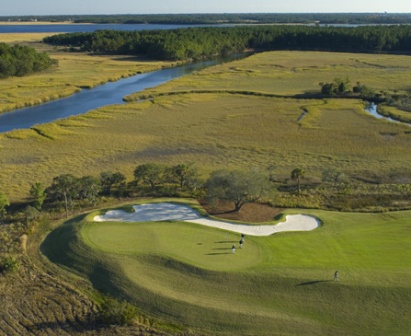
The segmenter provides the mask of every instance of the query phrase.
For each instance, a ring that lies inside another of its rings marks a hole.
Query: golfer
[[[334,281],[338,281],[338,271],[339,270],[335,271],[334,276]]]
[[[233,245],[232,248],[232,253],[235,253],[235,245]]]

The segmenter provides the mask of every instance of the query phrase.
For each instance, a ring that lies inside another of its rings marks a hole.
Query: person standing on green
[[[335,271],[334,276],[334,281],[338,281],[338,271],[339,270]]]

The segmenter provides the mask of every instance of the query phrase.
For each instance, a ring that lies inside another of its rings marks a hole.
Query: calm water
[[[32,25],[28,24],[4,25],[0,25],[0,33],[50,33],[91,32],[98,30],[122,30],[127,31],[158,30],[165,30],[185,28],[209,26],[212,25],[192,25],[150,24],[38,24]],[[0,36],[0,42],[1,40],[1,34]]]
[[[370,103],[366,106],[365,111],[369,113],[375,117],[379,119],[383,119],[391,122],[404,124],[410,126],[411,126],[411,124],[403,122],[387,117],[384,116],[378,113],[377,107],[379,107],[374,103]]]
[[[0,132],[5,132],[17,129],[29,128],[37,124],[41,124],[75,115],[79,115],[100,107],[108,105],[124,103],[122,99],[123,97],[132,93],[141,91],[147,88],[154,87],[171,80],[185,75],[217,63],[217,60],[198,63],[141,74],[117,81],[105,84],[92,89],[86,89],[67,98],[61,99],[44,104],[0,114]]]

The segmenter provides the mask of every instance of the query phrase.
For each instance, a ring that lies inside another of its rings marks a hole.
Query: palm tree
[[[300,194],[300,178],[304,176],[304,170],[300,168],[295,168],[291,173],[291,177],[293,180],[297,180],[298,188],[298,194]]]

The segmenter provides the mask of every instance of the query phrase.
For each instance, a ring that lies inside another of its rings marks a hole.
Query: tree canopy
[[[0,78],[6,78],[12,76],[24,76],[36,72],[44,70],[56,63],[44,52],[38,52],[33,47],[18,45],[11,46],[5,43],[0,43]]]
[[[286,25],[263,25],[259,26],[211,27],[199,27],[182,29],[133,31],[101,30],[90,33],[72,33],[56,35],[44,38],[44,42],[54,45],[67,46],[75,50],[100,53],[143,55],[148,58],[174,60],[201,59],[227,55],[250,50],[264,51],[275,50],[310,50],[347,52],[396,53],[403,53],[407,54],[411,52],[411,26],[378,26],[342,27],[329,27]]]
[[[221,200],[234,203],[235,211],[239,211],[244,204],[258,201],[264,194],[268,182],[268,178],[257,172],[246,172],[234,170],[232,171],[220,170],[212,173],[206,183],[207,195],[207,199],[211,204]]]

